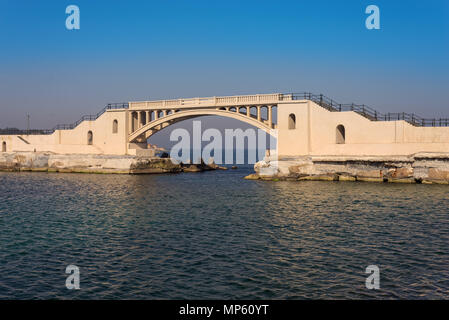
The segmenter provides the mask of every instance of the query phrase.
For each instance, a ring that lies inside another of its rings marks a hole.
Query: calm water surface
[[[267,182],[242,180],[251,168],[237,170],[173,175],[149,175],[143,176],[24,173],[0,173],[0,299],[72,299],[219,299],[236,299],[413,298],[449,299],[449,186],[439,186],[330,182]],[[372,291],[365,288],[365,268],[372,263],[380,267],[380,290]],[[81,290],[67,290],[65,269],[70,263],[80,267]]]

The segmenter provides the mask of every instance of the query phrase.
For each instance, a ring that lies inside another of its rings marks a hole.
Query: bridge
[[[273,120],[273,112],[279,102],[293,101],[293,95],[275,94],[266,94],[264,95],[254,95],[223,97],[216,97],[185,99],[133,102],[129,103],[129,142],[141,142],[145,141],[152,135],[164,128],[174,123],[188,119],[204,116],[220,116],[239,120],[270,133],[272,129],[276,129],[277,125]]]
[[[59,125],[50,130],[0,130],[0,140],[3,151],[49,151],[57,153],[106,154],[123,154],[146,155],[147,139],[164,128],[181,121],[204,116],[219,116],[239,120],[271,134],[275,133],[278,139],[279,154],[284,156],[327,155],[406,155],[418,152],[449,152],[449,119],[426,119],[410,113],[381,113],[367,106],[358,104],[341,104],[323,95],[317,95],[310,93],[288,94],[263,94],[131,102],[116,104],[109,104],[97,114],[84,116],[75,123]]]

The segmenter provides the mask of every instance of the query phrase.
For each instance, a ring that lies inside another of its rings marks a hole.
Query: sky
[[[72,0],[42,1],[0,0],[0,128],[9,127],[27,128],[26,114],[30,114],[32,128],[51,128],[60,123],[73,123],[85,114],[95,114],[108,103],[141,100],[217,96],[241,94],[307,92],[322,93],[341,103],[363,103],[382,112],[413,112],[426,117],[449,117],[449,0],[439,0],[303,1],[192,0],[188,1],[116,1]],[[380,8],[380,30],[369,30],[365,27],[366,7],[373,4]],[[65,25],[67,5],[77,5],[80,10],[80,30],[67,30]],[[208,118],[211,126],[216,120],[225,125],[245,127],[236,121]]]

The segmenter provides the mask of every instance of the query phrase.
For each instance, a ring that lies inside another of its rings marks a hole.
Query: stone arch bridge
[[[266,95],[257,95],[226,97],[199,98],[189,99],[136,102],[129,103],[128,118],[129,123],[128,126],[129,142],[144,142],[155,133],[164,128],[174,123],[188,119],[204,116],[221,116],[242,121],[254,126],[265,131],[270,134],[277,127],[273,115],[280,101],[292,101],[292,95],[272,94]]]
[[[58,153],[136,155],[149,155],[146,140],[160,130],[180,121],[203,116],[222,116],[242,121],[276,136],[279,157],[304,156],[380,156],[409,155],[421,152],[445,153],[449,151],[449,119],[425,119],[413,114],[401,113],[381,113],[364,105],[350,104],[340,104],[322,95],[315,95],[310,93],[292,94],[276,94],[248,95],[132,102],[121,104],[109,104],[96,115],[85,116],[73,124],[67,125],[59,125],[51,130],[0,130],[0,144],[2,152],[33,151],[46,151]]]

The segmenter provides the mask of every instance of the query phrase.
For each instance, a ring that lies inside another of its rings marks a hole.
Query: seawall
[[[255,164],[254,168],[256,173],[249,175],[245,179],[262,180],[318,181],[353,181],[376,182],[407,183],[440,184],[449,184],[449,153],[419,153],[407,156],[377,157],[364,156],[362,157],[324,156],[287,157],[279,159],[268,156],[262,161]]]

